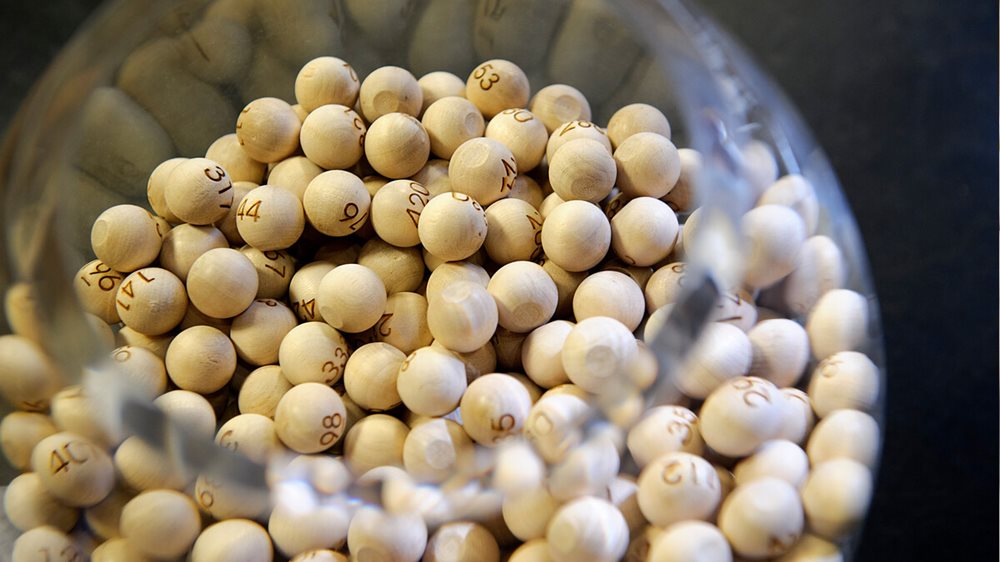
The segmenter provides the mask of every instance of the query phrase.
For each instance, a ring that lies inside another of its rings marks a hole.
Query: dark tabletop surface
[[[997,76],[998,21],[996,1],[937,2],[930,0],[803,2],[795,0],[702,0],[702,4],[739,38],[784,89],[814,131],[838,173],[865,240],[881,305],[889,370],[886,441],[875,497],[858,555],[858,560],[997,560],[998,454],[998,273]],[[0,1],[0,127],[4,129],[33,81],[98,2],[94,0]]]

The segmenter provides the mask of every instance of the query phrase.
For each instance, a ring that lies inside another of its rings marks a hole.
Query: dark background
[[[702,0],[702,4],[739,39],[783,88],[808,122],[838,173],[865,240],[882,310],[889,371],[886,441],[873,504],[859,551],[858,560],[997,560],[998,460],[998,168],[997,3],[993,1],[936,2],[929,0],[802,2],[798,0]],[[28,89],[70,35],[99,2],[95,0],[50,0],[39,2],[0,0],[0,128],[5,128]]]

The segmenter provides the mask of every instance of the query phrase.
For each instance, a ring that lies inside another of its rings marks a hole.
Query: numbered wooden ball
[[[384,314],[376,326],[375,335],[377,340],[391,345],[405,354],[411,353],[417,349],[431,344],[433,340],[427,321],[427,299],[421,294],[410,292],[399,292],[389,295]]]
[[[693,209],[698,199],[698,179],[702,171],[702,154],[695,150],[687,148],[681,148],[677,150],[680,161],[680,173],[675,185],[666,195],[661,198],[673,210],[678,213],[686,212]]]
[[[265,185],[252,190],[240,201],[237,213],[237,227],[242,238],[250,245],[262,251],[280,250],[292,246],[302,234],[305,224],[305,217],[301,203],[298,197],[290,191],[277,186]]]
[[[233,319],[230,336],[239,358],[253,366],[259,366],[277,363],[280,344],[288,332],[298,324],[293,313],[283,302],[272,299],[257,299],[242,313]]]
[[[503,144],[490,138],[473,138],[458,146],[449,162],[448,175],[453,189],[472,197],[482,205],[488,205],[508,195],[518,171],[517,163],[511,151]]]
[[[60,431],[47,414],[31,412],[15,411],[7,414],[0,423],[0,446],[5,456],[12,466],[23,471],[30,470],[31,454],[36,444],[43,439]]]
[[[700,412],[700,430],[705,443],[714,450],[729,457],[745,457],[765,442],[776,437],[781,428],[782,408],[779,402],[781,398],[779,391],[772,383],[753,377],[739,377],[715,389],[705,401]]]
[[[151,264],[158,256],[161,248],[163,233],[159,232],[155,218],[146,210],[134,205],[117,205],[106,210],[97,217],[91,231],[91,246],[97,258],[113,270],[124,272],[131,272]]]
[[[279,366],[275,365],[266,365],[251,372],[241,386],[237,399],[240,414],[253,413],[263,415],[273,419],[278,403],[285,393],[292,388],[292,384],[284,377]]]
[[[217,248],[228,248],[229,244],[223,233],[212,225],[198,226],[187,224],[181,224],[170,230],[164,237],[159,258],[160,266],[175,274],[182,281],[186,281],[187,275],[193,262],[204,253],[209,250]]]
[[[280,187],[291,192],[301,201],[308,183],[322,172],[322,168],[304,156],[292,156],[269,166],[269,170],[266,184],[276,187]]]
[[[492,59],[481,64],[475,68],[466,80],[466,97],[476,105],[486,118],[491,118],[505,109],[526,107],[530,97],[530,85],[524,72],[515,64],[509,61],[501,59]]]
[[[111,352],[111,356],[119,372],[124,378],[124,382],[140,394],[147,397],[151,400],[162,394],[165,390],[167,385],[167,376],[164,361],[154,353],[144,348],[133,346],[121,346]]]
[[[585,201],[566,201],[555,208],[546,217],[542,227],[542,247],[547,258],[568,272],[581,272],[596,266],[606,255],[611,243],[611,228],[608,219],[597,206]]]
[[[407,178],[418,172],[427,162],[430,152],[430,140],[426,131],[414,116],[403,113],[387,113],[372,122],[365,137],[365,154],[369,163],[375,171],[386,178],[395,179]]]
[[[643,469],[638,480],[638,503],[643,514],[652,524],[662,527],[684,520],[695,519],[708,519],[719,505],[721,494],[721,486],[717,475],[711,464],[698,456],[683,452],[672,452],[658,456]]]
[[[612,146],[605,130],[592,122],[584,120],[576,120],[565,123],[550,133],[549,139],[546,146],[546,160],[551,162],[561,147],[572,140],[583,139],[595,140],[605,147],[609,155],[612,154]]]
[[[842,252],[833,240],[825,236],[818,235],[807,239],[800,250],[797,267],[781,282],[781,291],[784,304],[795,314],[807,315],[822,296],[831,291],[843,288],[847,273]]]
[[[346,411],[339,395],[331,388],[323,384],[310,382],[297,385],[284,394],[278,403],[275,413],[275,431],[283,443],[292,450],[304,454],[317,453],[329,448],[338,441],[344,432],[346,421]]]
[[[10,560],[20,562],[48,562],[49,553],[58,553],[67,560],[84,560],[86,555],[71,538],[61,531],[51,526],[42,526],[27,531],[14,540]],[[43,552],[43,556],[38,555]]]
[[[401,247],[410,247],[419,245],[418,224],[422,210],[431,198],[430,192],[419,183],[409,180],[397,180],[386,183],[371,200],[371,221],[376,233],[383,240],[394,246]]]
[[[525,387],[516,379],[508,375],[495,373],[481,376],[472,382],[462,398],[460,405],[464,429],[477,443],[493,448],[510,436],[520,434],[532,405],[531,399]]]
[[[765,190],[758,201],[758,205],[767,205],[772,204],[783,205],[791,208],[801,217],[806,228],[807,235],[815,234],[819,219],[819,205],[815,189],[809,180],[798,174],[789,174],[779,179]]]
[[[310,224],[323,234],[339,237],[346,236],[359,231],[368,222],[371,203],[371,198],[361,179],[349,172],[340,170],[331,170],[321,174],[310,182],[303,196],[303,207]]]
[[[31,454],[31,470],[38,475],[41,483],[50,494],[68,506],[77,507],[88,507],[96,504],[105,498],[111,491],[114,485],[114,469],[111,459],[102,447],[79,435],[69,432],[61,432],[49,436],[38,442]]]
[[[851,409],[869,412],[873,410],[877,404],[880,393],[880,373],[877,366],[864,354],[853,351],[841,351],[826,358],[817,366],[811,378],[808,391],[813,410],[822,418],[839,409]]]
[[[225,217],[234,203],[233,198],[233,181],[224,168],[208,158],[191,158],[177,165],[170,174],[164,195],[166,203],[170,209],[171,213],[182,221],[196,225],[209,225]]]
[[[340,104],[328,104],[314,109],[303,121],[300,134],[300,141],[303,152],[310,161],[327,170],[343,170],[354,166],[363,157],[367,130],[363,119],[351,107]]]
[[[551,388],[560,384],[568,383],[569,379],[562,364],[561,352],[566,338],[575,324],[564,320],[555,320],[533,330],[524,341],[521,354],[521,358],[524,371],[533,382],[543,388]]]
[[[179,388],[203,394],[209,394],[222,388],[231,380],[236,368],[236,352],[232,341],[218,329],[207,326],[194,326],[183,331],[174,338],[167,351],[165,362],[169,377]]]
[[[808,337],[804,328],[796,322],[786,319],[778,318],[759,322],[747,333],[752,346],[753,358],[749,374],[769,380],[779,387],[790,387],[797,383],[804,371],[810,355],[809,350]]]
[[[202,313],[214,318],[232,318],[246,310],[256,297],[259,283],[257,273],[252,262],[236,249],[220,248],[208,251],[196,260],[190,269],[186,285],[189,299]]]
[[[227,171],[234,183],[249,182],[260,184],[264,177],[267,167],[265,163],[259,162],[250,157],[239,143],[239,139],[235,133],[230,133],[220,137],[209,146],[205,154],[205,158],[215,162]],[[157,206],[153,206],[154,212],[171,222],[175,223],[180,221],[169,215],[163,215]],[[184,159],[171,159],[179,162]],[[152,175],[150,185],[152,185]]]
[[[499,325],[508,330],[519,333],[527,333],[549,321],[555,311],[558,299],[558,294],[555,284],[540,265],[528,261],[516,261],[503,266],[492,277],[487,288],[497,305]]]
[[[78,270],[73,282],[74,289],[78,300],[85,311],[96,316],[108,324],[113,324],[120,321],[115,300],[117,289],[125,276],[121,273],[113,270],[106,264],[99,260],[93,260]]]
[[[294,260],[285,250],[262,251],[250,246],[245,246],[239,251],[249,259],[257,273],[258,280],[257,299],[279,299],[284,297],[287,293],[296,269]]]
[[[608,135],[615,149],[627,139],[635,134],[642,132],[648,132],[660,134],[668,139],[671,137],[671,128],[668,120],[660,110],[648,104],[640,103],[635,103],[624,106],[616,111],[608,122]]]
[[[320,283],[317,295],[317,306],[323,320],[335,328],[350,333],[362,332],[374,326],[381,317],[387,300],[385,285],[375,272],[368,268],[357,264],[345,264],[335,268],[325,275]]]
[[[517,108],[510,108],[502,111],[491,119],[485,129],[485,137],[500,142],[510,150],[517,163],[519,173],[524,174],[536,168],[541,162],[544,156],[549,134],[544,123],[529,110]]]
[[[336,57],[322,56],[311,60],[302,67],[295,79],[295,94],[297,102],[308,112],[312,112],[323,105],[334,104],[350,107],[354,106],[359,94],[360,84],[357,74],[349,63]]]
[[[237,223],[237,213],[239,209],[239,204],[247,193],[259,186],[257,182],[237,181],[233,185],[233,200],[235,204],[230,208],[226,216],[215,223],[215,227],[223,234],[230,244],[235,245],[243,245],[245,242],[239,233]]]
[[[183,284],[175,275],[164,269],[151,267],[136,271],[125,278],[118,289],[116,300],[117,312],[123,323],[128,327],[147,336],[155,336],[164,334],[178,325],[183,318],[188,305],[188,295]]]
[[[466,391],[467,386],[465,365],[455,354],[448,350],[432,346],[417,349],[400,363],[396,381],[396,387],[399,397],[408,410],[421,415],[432,416],[442,416],[454,410]]]
[[[335,329],[324,322],[306,322],[295,327],[286,334],[279,347],[278,362],[286,378],[294,385],[310,382],[316,382],[332,385],[339,381],[343,375],[349,354],[346,339]]]
[[[175,168],[187,158],[175,157],[162,162],[156,166],[150,175],[147,184],[147,198],[154,213],[172,223],[178,223],[182,221],[172,213],[166,203],[165,197],[165,193],[170,175]],[[210,155],[205,157],[214,160]]]
[[[702,454],[704,446],[698,427],[698,417],[690,410],[681,406],[658,406],[648,410],[638,422],[628,431],[627,438],[628,449],[639,467],[643,468],[664,454],[678,451],[698,455]]]
[[[421,243],[428,252],[445,261],[455,261],[467,259],[478,251],[485,241],[487,233],[487,223],[486,214],[479,202],[464,193],[451,192],[436,196],[428,202],[421,213],[418,225],[418,232]]]
[[[236,124],[236,134],[240,144],[250,157],[260,162],[268,163],[281,161],[294,153],[299,147],[299,139],[301,123],[291,106],[285,101],[271,97],[263,97],[250,102],[241,112]]]

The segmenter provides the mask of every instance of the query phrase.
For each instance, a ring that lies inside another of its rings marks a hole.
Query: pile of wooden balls
[[[694,150],[674,147],[667,117],[650,105],[625,105],[602,127],[592,122],[588,100],[574,87],[554,83],[530,95],[526,75],[512,62],[490,59],[463,79],[442,71],[417,78],[401,67],[380,67],[361,81],[347,61],[323,56],[304,65],[295,82],[296,106],[275,98],[256,99],[243,109],[232,133],[219,138],[202,157],[170,159],[148,177],[149,208],[118,204],[97,217],[90,236],[95,257],[72,280],[82,306],[115,349],[109,358],[134,392],[151,400],[178,423],[256,461],[271,462],[272,499],[193,473],[139,438],[109,432],[80,386],[62,388],[58,371],[37,342],[22,334],[0,337],[0,391],[17,409],[0,423],[3,453],[23,474],[10,482],[3,500],[8,519],[23,533],[15,544],[14,561],[52,560],[329,561],[612,561],[842,560],[839,546],[866,514],[881,434],[871,413],[879,396],[879,370],[865,354],[868,302],[845,286],[845,262],[836,242],[816,232],[820,214],[813,186],[798,174],[780,177],[767,145],[752,141],[744,150],[747,178],[757,200],[740,225],[751,249],[744,284],[723,295],[705,332],[677,372],[678,401],[645,409],[643,394],[658,378],[657,360],[646,345],[663,326],[685,283],[684,240],[697,236],[696,182],[703,158]],[[378,481],[381,502],[360,504],[354,489]],[[16,314],[20,295],[11,293],[7,313]]]

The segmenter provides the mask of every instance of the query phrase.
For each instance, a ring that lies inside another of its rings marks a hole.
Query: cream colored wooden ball
[[[359,105],[367,121],[372,122],[385,115],[396,112],[414,116],[419,115],[423,105],[422,92],[416,78],[406,69],[394,66],[383,66],[371,72],[361,83],[359,98]]]
[[[625,553],[628,543],[629,532],[625,519],[615,506],[606,500],[590,497],[583,497],[564,504],[555,514],[549,524],[546,534],[550,555],[555,562],[568,562],[576,560],[592,560],[596,562],[608,562],[619,560]]]
[[[764,443],[750,456],[739,462],[733,470],[735,481],[738,486],[758,479],[770,477],[778,478],[787,482],[797,489],[801,489],[804,484],[809,473],[810,465],[809,459],[801,447],[791,441],[776,439]]]
[[[826,461],[814,467],[802,489],[802,502],[810,529],[818,535],[831,540],[841,540],[858,527],[862,522],[871,500],[873,488],[873,478],[868,468],[862,464],[846,458],[839,458]]]
[[[804,328],[796,322],[785,319],[773,319],[759,322],[747,334],[753,350],[753,361],[748,374],[769,380],[779,387],[787,387],[794,386],[802,375],[810,357],[808,337]]]
[[[194,261],[208,250],[218,248],[228,248],[229,244],[225,236],[218,229],[211,225],[201,226],[196,226],[188,224],[181,224],[167,232],[164,238],[159,257],[160,266],[174,274],[182,281],[186,281],[187,275]]]
[[[319,285],[325,275],[334,268],[334,263],[327,261],[317,261],[305,265],[295,272],[290,283],[288,293],[291,306],[296,315],[301,321],[308,322],[322,320],[316,302]]]
[[[587,496],[611,498],[608,489],[620,467],[620,456],[614,440],[605,435],[588,435],[584,442],[570,450],[564,459],[554,466],[549,473],[547,482],[549,490],[555,498],[561,501],[569,501],[575,498]]]
[[[754,377],[737,377],[714,390],[705,401],[700,411],[700,431],[706,444],[720,454],[731,457],[743,457],[750,454],[765,442],[776,437],[781,429],[782,412],[780,391],[771,383]]]
[[[533,179],[529,176],[524,175],[520,175],[515,178],[513,187],[508,195],[508,199],[518,199],[528,202],[534,209],[540,209],[545,196],[542,187]]]
[[[0,423],[0,447],[11,466],[25,472],[30,468],[31,454],[38,442],[45,438],[58,432],[59,430],[49,416],[45,414],[32,412],[15,411],[7,414]]]
[[[185,426],[194,433],[199,433],[211,436],[215,432],[216,422],[215,412],[208,401],[202,396],[194,392],[183,390],[172,390],[157,397],[152,403],[157,406],[174,422]]]
[[[382,411],[389,410],[400,404],[401,400],[397,388],[397,378],[401,363],[407,358],[403,352],[387,343],[375,342],[363,345],[353,352],[344,369],[344,384],[347,393],[356,404],[369,411]]]
[[[449,419],[443,418],[432,418],[414,425],[410,430],[404,442],[403,455],[403,463],[406,470],[412,477],[421,482],[436,483],[444,482],[459,471],[467,468],[472,461],[473,444],[461,425]]]
[[[417,349],[431,344],[433,340],[427,321],[427,299],[422,295],[412,292],[397,292],[388,296],[383,316],[375,326],[375,336],[378,341],[389,344],[405,354],[411,353]]]
[[[253,366],[259,366],[276,363],[278,359],[279,347],[286,334],[298,324],[293,313],[283,302],[272,299],[257,299],[242,313],[234,318],[231,330],[229,334],[239,358]]]
[[[237,250],[226,248],[220,248],[207,251],[198,258],[190,268],[186,284],[188,297],[193,305],[203,313],[214,318],[232,318],[246,310],[256,297],[259,285],[258,276],[253,264],[248,258]]]
[[[40,411],[47,409],[50,400],[65,383],[57,366],[44,350],[31,340],[17,335],[0,335],[0,394],[12,405],[21,410]]]
[[[155,218],[146,210],[134,205],[117,205],[104,211],[97,217],[91,230],[91,246],[97,259],[116,271],[131,272],[153,263],[159,254],[164,233],[159,232]]]
[[[549,321],[555,311],[558,299],[558,293],[555,284],[541,266],[529,261],[517,261],[506,264],[495,272],[486,289],[496,302],[499,325],[511,331],[519,333],[527,333]]]
[[[541,162],[544,156],[549,134],[544,123],[529,110],[518,108],[507,108],[496,115],[487,123],[484,137],[500,142],[510,150],[517,163],[519,173],[524,174],[536,168]]]
[[[61,432],[49,436],[38,442],[31,454],[31,470],[38,475],[41,483],[50,494],[66,505],[74,507],[88,507],[96,504],[109,495],[114,484],[114,468],[110,457],[102,447],[79,435],[69,432]]]
[[[563,366],[561,352],[565,341],[575,323],[563,320],[555,320],[534,329],[525,340],[522,347],[521,357],[524,371],[533,382],[544,388],[550,388],[570,381]]]
[[[806,228],[807,235],[815,234],[819,219],[819,205],[815,189],[809,180],[799,174],[789,174],[779,179],[765,190],[758,201],[758,205],[764,205],[775,204],[788,206],[799,214]]]
[[[429,539],[422,561],[431,562],[500,562],[500,551],[496,540],[486,528],[477,523],[460,521],[442,525]]]
[[[523,429],[526,436],[546,462],[553,463],[561,461],[569,451],[582,440],[581,424],[592,415],[594,411],[589,404],[589,394],[571,383],[552,388],[533,405]]]
[[[348,557],[341,553],[333,550],[325,549],[315,549],[301,553],[293,558],[291,562],[348,562]]]
[[[234,183],[243,182],[252,182],[258,184],[262,182],[267,167],[265,163],[259,162],[250,157],[239,143],[239,139],[235,133],[230,133],[220,137],[209,146],[205,154],[205,158],[215,162],[228,172]],[[154,206],[153,211],[173,222],[180,222],[171,220],[171,217],[160,214],[159,210]]]
[[[344,445],[344,458],[354,475],[359,476],[374,468],[387,465],[399,467],[403,467],[403,451],[405,440],[409,430],[405,424],[397,419],[384,414],[373,414],[360,419],[346,433]]]
[[[532,405],[531,398],[524,386],[516,379],[508,375],[495,373],[481,376],[472,382],[462,398],[460,407],[464,429],[474,441],[488,447],[495,447],[508,437],[519,435],[522,431]]]
[[[240,414],[253,413],[263,415],[273,419],[277,405],[283,395],[292,388],[292,384],[284,377],[279,366],[275,365],[266,365],[251,372],[240,388],[238,395],[238,405]]]
[[[279,347],[278,362],[285,377],[294,385],[309,382],[316,382],[331,385],[339,381],[343,375],[349,355],[347,342],[337,330],[323,322],[306,322],[291,329],[283,339]]]
[[[200,475],[194,485],[193,495],[200,509],[205,513],[218,520],[238,518],[257,519],[262,519],[270,508],[269,494],[256,489],[249,489],[229,481],[218,481],[206,475]],[[270,419],[259,416],[269,422]]]
[[[468,195],[456,191],[435,196],[424,208],[418,226],[419,240],[428,252],[445,261],[453,261],[464,260],[475,254],[484,243],[487,233],[487,221],[485,212],[479,203]]]
[[[389,560],[418,560],[424,552],[427,545],[427,527],[417,514],[409,513],[392,514],[374,506],[364,506],[357,511],[351,522],[347,537],[348,549],[356,559]]]
[[[241,245],[245,242],[239,233],[237,223],[237,213],[239,209],[239,203],[247,193],[259,186],[257,182],[237,181],[233,185],[233,200],[236,204],[231,207],[226,216],[215,223],[214,226],[223,234],[230,244],[235,245]]]
[[[504,521],[514,536],[523,541],[531,541],[545,536],[546,527],[554,514],[563,503],[553,497],[546,488],[542,486],[534,489],[523,490],[516,494],[505,495],[502,506],[502,512]]]
[[[797,490],[785,481],[775,478],[763,478],[738,487],[728,496],[719,513],[718,522],[719,527],[729,541],[735,554],[756,559],[779,556],[789,550],[801,536],[804,520],[801,501]]]
[[[596,316],[582,320],[575,325],[566,338],[562,352],[562,360],[565,371],[572,382],[588,392],[599,394],[611,391],[620,385],[619,377],[624,375],[624,369],[638,352],[635,338],[629,329],[619,321],[608,317]]]
[[[271,455],[281,451],[283,446],[276,432],[276,424],[271,418],[258,414],[239,414],[226,421],[216,432],[215,443],[223,447],[244,455],[254,461],[262,463],[268,461]],[[240,487],[238,483],[233,483],[234,490]]]
[[[490,280],[490,276],[483,267],[470,261],[455,261],[441,264],[433,270],[429,276],[425,293],[428,301],[434,298],[450,285],[462,281],[474,282],[486,288]]]
[[[336,391],[329,387],[320,383],[307,382],[294,386],[283,395],[277,405],[274,416],[276,433],[285,445],[296,452],[307,454],[320,452],[333,446],[344,433],[346,422],[346,411],[343,403]]]
[[[616,181],[616,172],[615,161],[601,143],[587,138],[580,138],[565,142],[549,162],[548,177],[554,191],[564,200],[582,200],[596,203],[608,196]]]
[[[125,278],[117,290],[116,303],[118,315],[126,326],[145,335],[154,336],[164,334],[178,325],[183,318],[188,305],[188,295],[183,284],[175,275],[164,269],[153,267],[148,267],[136,271]]]
[[[52,526],[42,526],[27,531],[14,540],[11,555],[12,562],[47,562],[52,559],[49,553],[56,553],[65,560],[86,560],[86,553],[66,534]]]
[[[681,164],[677,149],[669,139],[659,134],[647,132],[640,132],[630,136],[617,147],[614,153],[618,176],[617,185],[623,193],[630,197],[646,196],[656,198],[665,197],[674,187],[681,173]]]
[[[683,452],[670,452],[657,457],[642,470],[638,480],[638,501],[640,509],[647,520],[661,528],[680,521],[692,519],[708,519],[714,512],[719,504],[721,496],[721,486],[717,475],[711,464],[698,456]]]
[[[605,130],[592,122],[584,120],[576,120],[565,123],[550,133],[549,139],[546,146],[546,160],[551,163],[555,155],[563,145],[573,140],[582,139],[588,139],[597,141],[606,148],[608,154],[612,154],[612,147]]]
[[[565,202],[558,194],[552,192],[545,196],[541,204],[538,209],[543,218],[547,218],[552,211],[559,205]],[[550,187],[549,183],[546,184]]]
[[[812,409],[809,398],[804,391],[794,388],[781,388],[782,400],[779,400],[782,416],[781,429],[776,437],[788,440],[801,445],[812,430],[815,423],[815,415]]]
[[[643,468],[664,454],[678,451],[700,456],[704,449],[704,443],[699,432],[698,417],[690,410],[681,406],[657,406],[648,410],[638,422],[628,431],[627,438],[628,449],[639,468]]]
[[[413,116],[403,113],[387,113],[370,124],[365,140],[365,154],[369,163],[375,171],[386,178],[395,179],[407,178],[418,172],[427,162],[430,152],[430,141],[427,133],[419,121]]]
[[[479,349],[488,342],[496,330],[498,319],[497,304],[485,287],[473,282],[458,282],[448,285],[428,301],[428,326],[435,339],[450,350],[465,353]]]
[[[184,330],[174,338],[167,351],[165,363],[169,377],[180,389],[206,394],[214,392],[224,387],[230,380],[235,372],[237,356],[233,343],[226,335],[217,329],[207,326],[197,326]]]
[[[707,325],[677,372],[675,384],[685,395],[695,398],[706,398],[716,389],[730,380],[747,374],[752,363],[752,346],[746,334],[738,328],[729,324],[715,322]]]
[[[679,233],[679,224],[675,215],[668,205],[657,199],[649,197],[638,197],[626,203],[623,208],[610,219],[612,235],[612,247],[615,253],[622,261],[631,266],[652,266],[667,258],[673,250]]]
[[[688,148],[681,148],[677,150],[680,163],[680,174],[674,187],[661,199],[669,205],[675,212],[680,213],[692,210],[698,200],[698,183],[702,168],[702,156],[698,151]]]
[[[611,243],[611,229],[609,221],[597,206],[585,201],[566,201],[555,208],[545,219],[542,229],[542,246],[546,257],[565,270],[571,272],[580,272],[591,268],[598,264],[606,255]]]
[[[287,293],[291,280],[295,273],[296,267],[293,258],[284,250],[261,251],[250,246],[243,246],[239,251],[249,259],[257,273],[258,280],[257,299],[276,299],[283,298]]]
[[[431,152],[439,158],[450,159],[457,148],[467,140],[483,136],[486,125],[482,115],[476,106],[471,102],[463,97],[452,96],[439,99],[426,108],[421,119],[421,123],[429,135]]]
[[[85,311],[96,316],[108,324],[113,324],[120,321],[116,308],[115,297],[119,286],[124,277],[122,273],[113,270],[106,264],[99,260],[92,260],[79,269],[73,280],[73,286],[78,300]]]
[[[421,250],[417,247],[404,248],[395,246],[375,237],[364,244],[358,256],[357,263],[374,271],[384,283],[388,294],[417,290],[422,284],[425,272],[425,266]]]
[[[633,279],[627,275],[614,271],[602,271],[589,276],[581,282],[574,294],[573,301],[573,312],[578,322],[593,317],[610,317],[620,322],[630,331],[635,331],[644,318],[645,304],[642,291]]]
[[[300,141],[303,153],[310,161],[327,170],[338,169],[347,169],[358,163],[364,153],[365,140],[368,129],[363,119],[351,107],[340,104],[328,104],[314,109],[303,121],[300,134]]]
[[[550,259],[546,259],[542,264],[543,268],[555,282],[559,296],[555,317],[565,317],[572,312],[572,303],[575,292],[579,285],[587,276],[587,271],[571,272],[564,269]]]
[[[450,96],[454,96],[465,97],[465,84],[463,80],[457,76],[449,72],[443,71],[435,71],[423,75],[418,81],[422,94],[422,111],[424,111],[433,103],[439,99]]]
[[[881,377],[878,367],[864,354],[852,351],[842,351],[829,356],[818,365],[812,375],[808,391],[813,409],[821,419],[836,410],[845,408],[869,412],[875,409],[880,395]]]
[[[268,163],[281,161],[294,153],[299,147],[299,138],[301,123],[295,112],[287,102],[273,97],[263,97],[250,102],[241,112],[236,124],[236,134],[240,144],[250,157],[260,162]]]
[[[446,349],[429,346],[415,351],[401,362],[396,380],[396,390],[405,407],[415,413],[428,416],[442,416],[454,410],[458,405],[467,387],[465,366],[457,356]]]
[[[784,304],[795,314],[804,315],[808,313],[822,296],[831,290],[843,288],[846,281],[847,271],[842,252],[833,240],[825,236],[817,235],[807,239],[800,250],[797,267],[784,280],[781,287]]]
[[[305,214],[310,224],[323,234],[339,237],[346,236],[359,231],[369,221],[371,202],[371,197],[360,178],[352,173],[341,170],[331,170],[321,174],[310,182],[303,196],[303,205]]]
[[[505,109],[526,107],[530,97],[530,85],[524,72],[515,64],[509,61],[501,59],[493,59],[480,64],[471,72],[466,81],[466,97],[476,105],[486,118],[491,118]]]
[[[608,123],[608,135],[615,149],[621,145],[625,140],[638,133],[643,132],[657,133],[667,138],[671,138],[671,128],[668,120],[661,111],[652,105],[641,103],[634,103],[622,107],[614,113]]]
[[[732,553],[726,538],[716,526],[702,521],[684,521],[673,524],[651,542],[648,558],[649,562],[681,562],[695,560],[709,562],[733,562]]]
[[[741,228],[750,249],[749,259],[746,266],[745,283],[751,287],[762,288],[770,286],[781,280],[795,269],[800,251],[806,236],[805,226],[798,214],[789,208],[778,205],[764,205],[751,210],[744,215]]]
[[[181,556],[189,550],[196,540],[201,529],[200,515],[193,501],[183,493],[170,490],[151,490],[139,494],[125,505],[122,512],[120,525],[122,536],[139,551],[149,556],[157,558],[173,558]]]
[[[488,205],[508,195],[518,171],[518,165],[511,150],[499,141],[488,138],[473,138],[461,144],[454,152],[449,163],[448,173],[452,189],[470,196],[483,205]]]
[[[868,316],[868,303],[864,296],[859,293],[845,289],[835,289],[825,293],[816,303],[809,314],[806,326],[813,355],[816,359],[823,360],[838,352],[858,350],[867,340]]]
[[[564,123],[577,120],[584,120],[588,121],[592,118],[590,105],[584,94],[574,87],[564,84],[552,84],[541,89],[534,95],[530,103],[530,108],[544,125],[549,134]]]
[[[256,188],[247,193],[240,202],[237,212],[237,227],[241,236],[247,244],[262,251],[282,250],[292,246],[302,234],[305,224],[305,217],[299,197],[290,191],[274,185],[265,185]]]
[[[295,80],[295,94],[297,102],[309,113],[324,105],[331,104],[337,104],[350,107],[354,105],[358,98],[360,83],[356,72],[349,63],[336,57],[322,56],[309,61],[301,68]]]
[[[335,328],[351,333],[361,332],[375,325],[381,317],[384,310],[387,297],[385,285],[375,272],[364,266],[356,264],[346,264],[334,268],[322,278],[317,294],[317,305],[323,320]]]
[[[548,548],[548,542],[543,538],[534,539],[524,543],[513,552],[507,562],[552,562],[553,558],[549,555]]]
[[[375,231],[382,240],[397,247],[411,247],[420,244],[418,224],[422,210],[431,198],[430,192],[421,184],[410,180],[395,180],[384,185],[371,200],[371,221]]]
[[[64,431],[69,431],[86,438],[96,445],[104,447],[115,444],[124,438],[117,432],[113,432],[106,424],[94,398],[85,394],[82,385],[71,385],[65,387],[51,398],[50,415],[58,428]],[[153,398],[148,394],[144,394],[142,390],[137,390],[132,397],[147,398]]]
[[[822,419],[810,434],[806,450],[813,466],[817,466],[826,461],[838,458],[848,458],[873,469],[878,458],[880,446],[880,435],[878,423],[872,416],[856,410],[845,409],[835,411]]]
[[[838,545],[815,535],[810,533],[805,533],[793,547],[782,556],[774,560],[777,562],[844,562],[844,557]]]
[[[187,158],[176,157],[167,160],[157,165],[151,173],[147,183],[147,199],[150,204],[150,207],[156,215],[163,217],[172,223],[178,223],[182,221],[172,213],[166,203],[165,197],[165,193],[170,175],[175,168]]]
[[[309,183],[324,170],[305,156],[292,156],[277,163],[270,165],[266,184],[276,187],[280,187],[293,193],[301,202],[305,190]]]
[[[346,507],[335,503],[324,505],[315,501],[307,502],[296,501],[295,497],[290,494],[278,499],[268,521],[268,532],[278,551],[287,556],[294,556],[303,552],[320,547],[341,547],[346,537],[350,520],[350,513]]]
[[[166,203],[172,214],[182,221],[197,225],[209,225],[225,217],[233,205],[233,181],[225,169],[217,163],[206,158],[192,158],[178,164],[170,174],[164,195]]]
[[[124,440],[115,451],[113,460],[116,471],[124,485],[132,490],[143,491],[157,489],[183,490],[193,479],[164,449],[148,443],[137,436],[131,436]]]
[[[273,547],[267,531],[258,523],[245,519],[231,519],[215,523],[207,527],[199,534],[192,547],[190,558],[191,562],[273,562]]]
[[[50,526],[67,533],[76,523],[80,514],[78,509],[65,505],[46,490],[37,474],[29,472],[18,476],[8,483],[3,496],[4,511],[10,524],[20,531],[24,532],[37,527]]]

